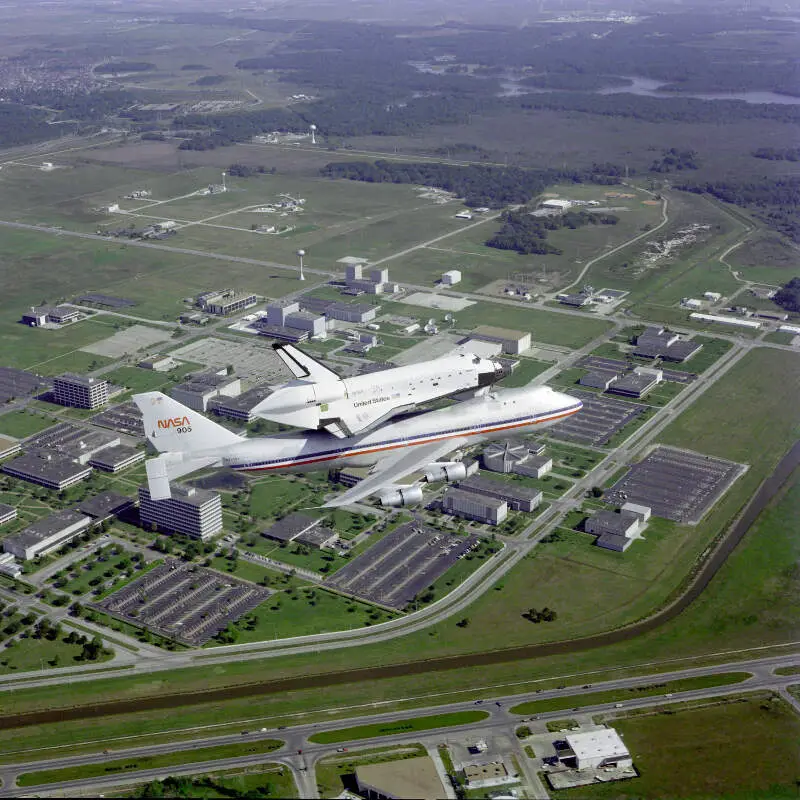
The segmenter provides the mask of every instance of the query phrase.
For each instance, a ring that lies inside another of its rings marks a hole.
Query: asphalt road
[[[292,769],[303,790],[302,797],[317,797],[312,766],[321,758],[334,754],[338,748],[366,748],[422,741],[432,747],[445,736],[452,740],[460,735],[511,734],[521,722],[543,729],[547,721],[571,716],[586,719],[597,713],[620,711],[617,702],[563,708],[531,717],[510,712],[509,707],[525,701],[572,697],[577,704],[581,696],[611,689],[630,689],[679,679],[733,672],[748,672],[752,676],[740,683],[650,697],[632,697],[621,702],[624,711],[769,689],[786,696],[786,687],[800,680],[797,676],[776,676],[775,668],[800,665],[800,655],[783,655],[618,679],[579,686],[495,696],[488,692],[484,700],[473,700],[365,716],[361,715],[335,721],[261,730],[269,720],[250,720],[247,733],[201,736],[189,741],[172,741],[126,749],[123,741],[106,740],[97,744],[110,752],[35,760],[25,759],[31,751],[21,752],[19,762],[0,767],[3,784],[0,797],[12,797],[35,794],[36,788],[13,788],[18,775],[32,771],[99,763],[118,758],[132,759],[267,738],[281,738],[286,744],[272,754],[253,755],[129,773],[122,779],[119,775],[47,785],[46,793],[101,791],[115,785],[145,781],[171,774],[197,774],[211,769],[218,770],[269,762],[283,763]],[[308,739],[315,734],[363,724],[391,724],[416,716],[477,709],[487,711],[489,718],[476,723],[431,731],[347,741],[331,745],[313,744]],[[797,699],[787,696],[793,705],[798,708]],[[169,736],[169,730],[153,737]]]

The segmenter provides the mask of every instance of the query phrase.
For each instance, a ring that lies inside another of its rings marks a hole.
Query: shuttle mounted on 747
[[[404,486],[398,482],[414,473],[424,472],[426,481],[456,480],[465,476],[466,467],[459,461],[440,461],[450,453],[465,446],[542,429],[580,411],[581,401],[547,387],[489,390],[463,402],[438,410],[403,413],[434,391],[436,397],[488,385],[487,370],[495,372],[497,363],[468,354],[415,366],[413,380],[401,368],[362,377],[370,380],[360,387],[342,379],[292,347],[297,359],[298,380],[279,390],[265,401],[288,389],[306,398],[306,407],[292,411],[285,398],[266,408],[265,417],[321,430],[307,430],[254,438],[242,437],[159,392],[136,394],[133,399],[142,412],[146,437],[160,454],[146,463],[150,495],[154,500],[170,498],[170,481],[207,467],[225,467],[240,471],[259,473],[303,472],[348,466],[371,467],[370,474],[355,486],[324,504],[328,507],[346,506],[376,494],[384,505],[405,505],[422,500],[421,486]],[[354,401],[356,397],[379,399],[360,408],[371,409],[365,418],[344,404],[330,411],[338,403]],[[319,381],[300,379],[299,370],[306,370],[305,379],[323,378],[324,385],[338,380],[344,385],[317,394]],[[384,376],[394,374],[391,391],[385,387]],[[402,417],[378,424],[399,412]],[[478,387],[461,385],[474,380]],[[406,397],[399,388],[404,379]]]

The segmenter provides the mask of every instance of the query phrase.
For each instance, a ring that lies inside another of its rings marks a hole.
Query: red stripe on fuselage
[[[402,443],[354,451],[344,454],[336,454],[281,463],[281,464],[239,468],[237,471],[244,471],[248,472],[276,470],[294,466],[307,465],[358,456],[408,447],[413,447],[438,441],[469,436],[486,434],[548,422],[570,416],[576,413],[581,409],[576,410],[544,419],[512,424],[489,429],[464,433],[449,434],[430,438],[423,441],[405,444]]]

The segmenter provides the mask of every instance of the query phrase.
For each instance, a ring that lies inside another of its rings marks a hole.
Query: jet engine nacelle
[[[451,462],[449,463],[435,463],[428,466],[425,472],[425,479],[429,483],[443,480],[449,482],[466,478],[466,466],[461,462]]]
[[[421,488],[417,487],[408,487],[381,494],[379,498],[381,505],[394,507],[411,505],[421,503],[423,499],[423,493]]]

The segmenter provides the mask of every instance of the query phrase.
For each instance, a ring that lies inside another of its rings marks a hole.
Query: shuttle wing
[[[465,444],[467,440],[463,436],[441,441],[433,442],[412,448],[410,452],[402,448],[394,454],[388,455],[377,462],[368,476],[351,489],[327,502],[323,507],[338,507],[355,503],[382,489],[392,489],[396,483],[408,475],[421,469]]]
[[[340,380],[340,376],[298,349],[291,345],[277,343],[272,346],[276,353],[287,366],[295,377],[321,383]]]

